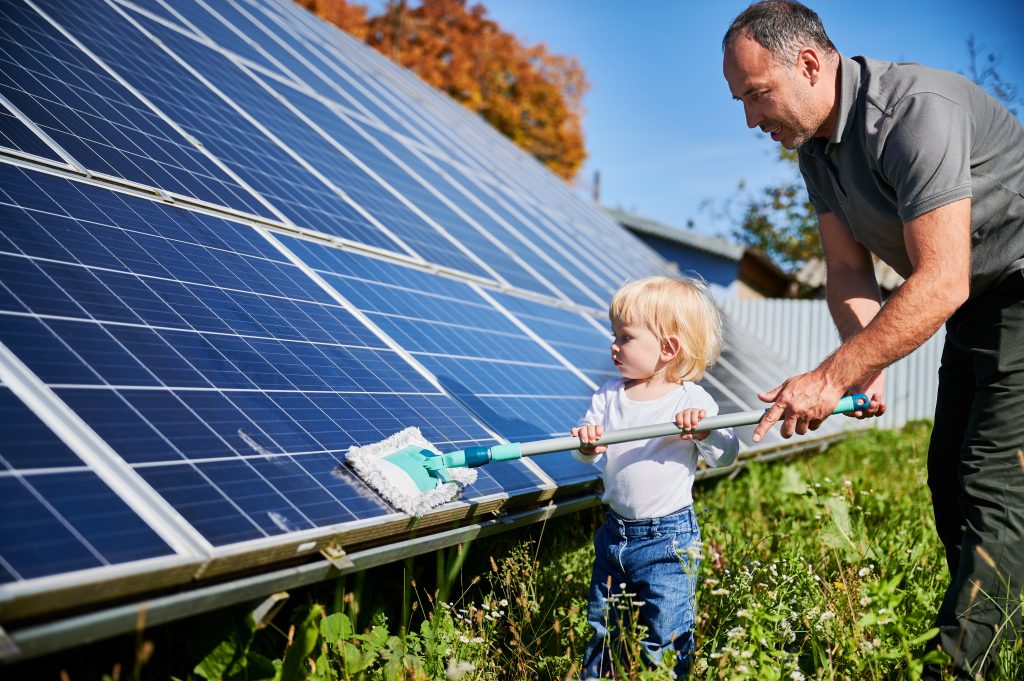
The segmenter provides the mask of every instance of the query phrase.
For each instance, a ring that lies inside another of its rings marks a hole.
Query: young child
[[[584,654],[584,678],[610,677],[619,609],[608,600],[625,591],[639,608],[639,623],[646,627],[645,654],[655,664],[667,653],[674,657],[676,678],[688,676],[693,646],[694,593],[701,538],[690,495],[699,454],[711,466],[729,466],[738,454],[738,440],[731,429],[602,446],[595,445],[603,431],[674,421],[678,426],[692,431],[706,415],[717,415],[717,405],[706,391],[694,383],[719,356],[723,339],[720,315],[702,283],[651,276],[628,284],[615,293],[608,311],[614,335],[610,353],[620,375],[595,391],[589,410],[572,432],[585,446],[573,456],[592,463],[604,456],[604,502],[609,506],[605,523],[598,529],[594,541],[596,555],[588,598],[588,619],[594,631]]]

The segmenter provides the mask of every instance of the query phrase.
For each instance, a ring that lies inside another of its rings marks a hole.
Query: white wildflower
[[[736,670],[739,672],[744,673],[749,671],[749,668],[745,665],[741,664],[736,666]]]
[[[729,595],[729,590],[725,588],[719,588],[711,591],[711,595],[720,596]]]
[[[852,488],[853,484],[851,480],[847,479],[844,479],[843,483],[845,487],[850,488]]]
[[[795,670],[790,673],[789,678],[793,681],[804,681],[805,677],[799,670]]]
[[[446,679],[461,679],[468,674],[475,671],[475,665],[466,661],[460,661],[450,660],[445,675]]]
[[[751,651],[744,651],[740,653],[740,657],[744,659],[749,659],[753,656],[753,652]]]
[[[866,566],[859,569],[857,573],[859,577],[863,578],[871,573],[871,566]]]
[[[477,636],[479,637],[474,637],[471,639],[472,643],[479,644],[483,643],[485,639],[482,637]]]
[[[737,617],[742,618],[749,618],[752,616],[750,611],[746,609],[740,609],[737,613]]]
[[[503,607],[507,607],[508,605],[508,600],[506,599],[502,599],[499,601],[499,605]]]
[[[746,633],[745,629],[742,627],[735,627],[727,632],[727,638],[731,640],[734,639],[740,639],[745,637]]]
[[[872,600],[872,598],[867,596],[863,596],[859,601],[860,606],[865,607],[871,604]]]
[[[470,639],[466,636],[462,634],[459,638],[460,642],[465,643],[469,643]]]

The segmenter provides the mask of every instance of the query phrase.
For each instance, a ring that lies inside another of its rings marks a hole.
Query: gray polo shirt
[[[859,57],[841,57],[839,119],[831,139],[813,138],[799,148],[799,162],[812,204],[819,215],[832,211],[853,237],[906,278],[913,272],[903,237],[903,223],[944,205],[971,196],[972,202],[971,298],[977,296],[1008,273],[1024,267],[1024,130],[1018,120],[985,92],[963,76],[914,64],[885,62]]]

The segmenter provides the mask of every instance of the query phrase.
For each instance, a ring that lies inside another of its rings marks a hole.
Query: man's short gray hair
[[[810,43],[821,49],[826,56],[831,57],[836,53],[836,48],[826,33],[819,16],[811,9],[794,0],[762,0],[751,5],[737,16],[723,38],[723,51],[730,49],[741,36],[747,36],[769,51],[774,59],[785,66],[791,63],[800,47]]]

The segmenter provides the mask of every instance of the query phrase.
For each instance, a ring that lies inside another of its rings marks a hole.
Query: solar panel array
[[[317,551],[327,540],[406,534],[413,525],[347,470],[343,453],[413,425],[441,449],[563,435],[585,409],[591,391],[612,375],[604,308],[611,293],[629,277],[668,272],[664,262],[474,116],[406,72],[285,0],[5,0],[0,6],[0,503],[0,622],[60,607],[38,594],[73,592],[80,603]],[[475,510],[522,504],[592,486],[600,472],[564,453],[486,466],[465,497],[415,526],[471,518]],[[788,375],[739,329],[729,329],[730,348],[706,384],[725,412],[754,408],[754,394]]]

